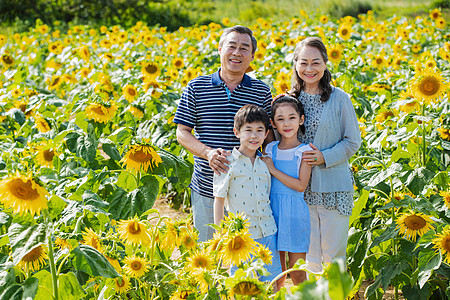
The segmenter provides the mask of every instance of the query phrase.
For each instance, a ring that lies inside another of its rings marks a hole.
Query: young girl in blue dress
[[[307,186],[311,173],[311,166],[306,162],[302,162],[302,153],[312,149],[309,145],[303,144],[298,140],[298,130],[305,131],[303,124],[305,119],[303,105],[296,99],[287,95],[275,99],[272,105],[271,123],[281,137],[280,141],[271,142],[266,147],[267,156],[263,159],[272,175],[270,196],[271,206],[278,229],[277,246],[283,271],[286,270],[286,252],[289,259],[289,268],[292,268],[298,259],[305,259],[309,248],[310,234],[310,216],[308,207],[303,198],[303,193]],[[289,273],[294,284],[298,284],[306,279],[306,273],[302,270]],[[278,287],[284,286],[285,277],[277,281]]]

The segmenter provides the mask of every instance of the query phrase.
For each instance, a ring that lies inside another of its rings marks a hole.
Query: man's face
[[[226,38],[221,46],[219,46],[219,52],[221,60],[221,70],[222,74],[231,75],[243,75],[247,69],[250,63],[254,59],[254,55],[252,52],[252,44],[250,36],[246,34],[242,34],[235,32],[231,32]]]

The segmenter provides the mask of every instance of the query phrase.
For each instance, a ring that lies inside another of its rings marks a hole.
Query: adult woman
[[[298,137],[302,143],[309,143],[313,150],[304,152],[303,159],[313,166],[311,179],[304,195],[305,200],[309,207],[311,220],[311,238],[309,251],[306,258],[310,271],[317,272],[322,271],[322,263],[328,263],[337,258],[345,258],[349,220],[353,205],[353,178],[349,167],[348,160],[359,149],[361,142],[359,127],[354,109],[349,96],[340,89],[330,85],[331,75],[325,64],[328,60],[326,48],[320,38],[314,37],[308,37],[296,45],[293,58],[293,73],[291,93],[301,101],[305,108],[305,122],[306,132]]]

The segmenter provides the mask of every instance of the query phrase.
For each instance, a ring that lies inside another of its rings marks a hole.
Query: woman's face
[[[323,77],[326,66],[325,62],[322,57],[321,52],[317,48],[313,47],[306,46],[300,51],[298,55],[298,59],[296,65],[296,70],[299,76],[305,83],[305,91],[314,91],[318,88],[320,80]]]

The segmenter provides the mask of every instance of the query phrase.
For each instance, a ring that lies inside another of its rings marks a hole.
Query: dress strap
[[[273,145],[272,150],[272,160],[274,161],[276,160],[279,141],[278,141]]]

